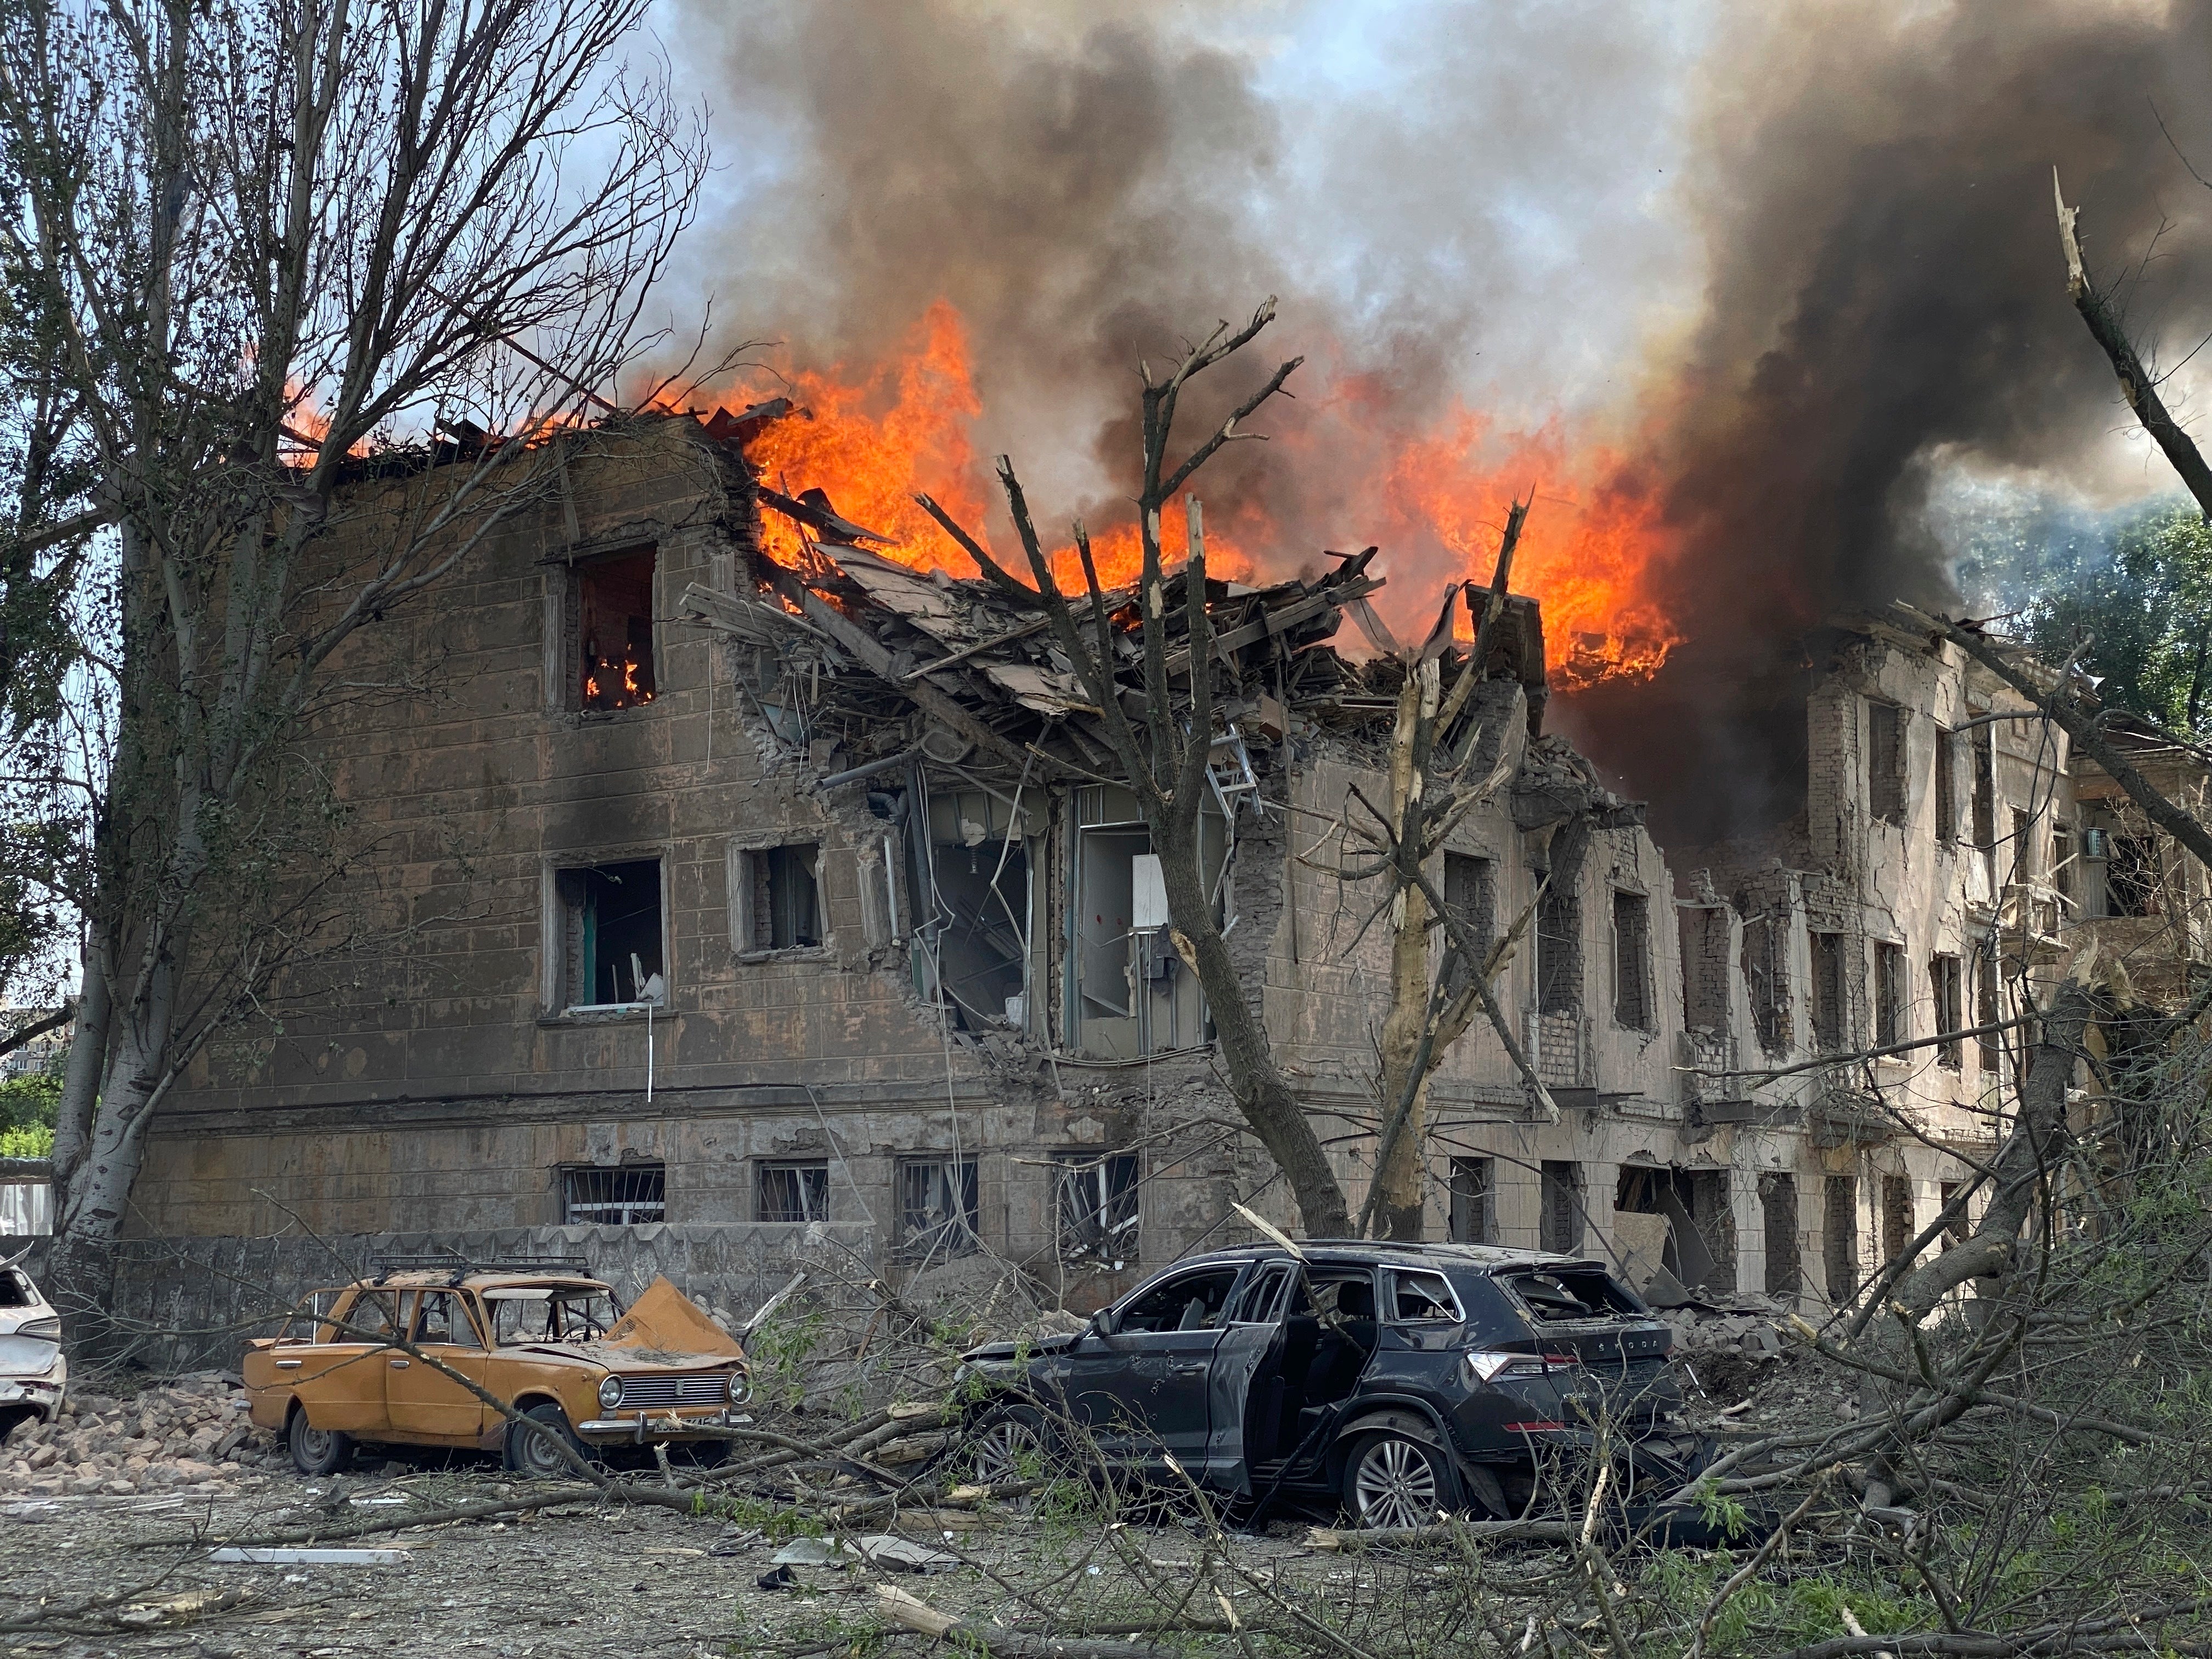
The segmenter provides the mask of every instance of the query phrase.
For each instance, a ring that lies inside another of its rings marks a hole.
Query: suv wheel
[[[323,1477],[340,1472],[350,1462],[355,1444],[351,1437],[339,1431],[315,1429],[310,1423],[303,1407],[294,1409],[288,1430],[289,1449],[296,1469],[304,1475]]]
[[[509,1421],[506,1443],[507,1468],[533,1480],[577,1479],[577,1469],[560,1453],[562,1443],[579,1457],[588,1462],[591,1455],[574,1434],[561,1406],[549,1402],[532,1407],[523,1413],[525,1422]],[[543,1432],[527,1425],[542,1425]]]
[[[1345,1462],[1342,1485],[1344,1502],[1356,1525],[1363,1528],[1419,1527],[1431,1524],[1451,1505],[1452,1483],[1443,1451],[1432,1443],[1394,1427],[1363,1435],[1353,1444]]]
[[[991,1411],[980,1420],[969,1435],[961,1459],[964,1476],[980,1486],[1009,1483],[1036,1478],[1045,1462],[1048,1451],[1048,1432],[1042,1413],[1027,1405],[1008,1405]]]

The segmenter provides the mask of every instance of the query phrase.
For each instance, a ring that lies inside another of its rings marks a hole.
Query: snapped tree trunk
[[[1436,1045],[1423,1043],[1431,1016],[1430,909],[1422,887],[1401,883],[1392,900],[1391,1000],[1380,1036],[1381,1078],[1377,1100],[1385,1125],[1403,1109],[1398,1133],[1379,1149],[1375,1215],[1381,1236],[1401,1242],[1419,1242],[1425,1228],[1425,1106]],[[1419,855],[1425,769],[1416,751],[1425,725],[1434,722],[1440,695],[1441,667],[1431,657],[1409,672],[1401,690],[1392,741],[1390,811],[1395,836],[1407,858]]]

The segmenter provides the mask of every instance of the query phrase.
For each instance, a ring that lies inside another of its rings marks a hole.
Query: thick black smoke
[[[2050,199],[2058,166],[2103,275],[2128,274],[2136,326],[2178,357],[2205,331],[2205,198],[2179,155],[2212,172],[2212,32],[2205,4],[2045,0],[1644,10],[1621,4],[1355,9],[1342,47],[1369,63],[1372,96],[1270,55],[1260,33],[1194,40],[1179,9],[946,0],[794,0],[690,14],[684,52],[714,99],[733,198],[694,252],[735,330],[787,339],[802,363],[872,362],[894,349],[933,301],[950,299],[969,326],[984,407],[977,450],[1012,449],[1046,514],[1109,518],[1129,486],[1135,362],[1271,292],[1285,301],[1268,356],[1304,351],[1299,399],[1262,422],[1283,441],[1231,451],[1206,482],[1210,521],[1262,526],[1275,570],[1306,565],[1320,548],[1382,540],[1403,616],[1469,562],[1432,531],[1391,513],[1383,487],[1395,458],[1463,399],[1509,429],[1562,410],[1572,432],[1635,441],[1631,474],[1546,483],[1659,493],[1677,550],[1662,573],[1670,614],[1689,639],[1654,684],[1607,685],[1553,706],[1594,754],[1654,800],[1662,838],[1702,842],[1785,796],[1797,739],[1771,708],[1804,672],[1798,641],[1837,611],[1948,597],[1946,569],[1919,512],[1930,483],[1954,466],[2086,476],[2109,467],[2118,410],[2110,375],[2066,301]]]
[[[2179,157],[2212,170],[2212,31],[2205,6],[2000,3],[1950,8],[1893,27],[1865,15],[1818,31],[1775,26],[1710,70],[1696,200],[1711,261],[1702,325],[1661,397],[1656,451],[1681,552],[1668,573],[1668,609],[1692,640],[1652,688],[1605,687],[1578,700],[1581,736],[1662,807],[1661,833],[1698,842],[1724,833],[1729,814],[1785,799],[1795,748],[1758,706],[1802,681],[1798,641],[1832,612],[1954,598],[1923,511],[1929,485],[1949,465],[2087,476],[2111,460],[2111,431],[2126,422],[2111,372],[2068,302],[2051,198],[2053,167],[2082,212],[2092,260],[2106,279],[2127,278],[2136,326],[2175,359],[2201,340],[2212,306],[2206,197]]]

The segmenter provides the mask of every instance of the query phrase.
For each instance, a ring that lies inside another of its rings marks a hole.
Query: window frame
[[[754,1218],[758,1224],[805,1224],[830,1221],[830,1161],[827,1157],[812,1158],[762,1158],[755,1161],[754,1196]],[[767,1213],[767,1185],[771,1175],[790,1173],[798,1176],[802,1211],[805,1208],[806,1172],[820,1170],[819,1213],[812,1215],[771,1216]]]
[[[670,1011],[675,977],[671,895],[672,849],[666,845],[622,848],[587,857],[568,854],[548,854],[541,861],[540,981],[541,1020],[551,1022],[645,1018],[644,1004],[571,1003],[566,995],[571,973],[568,935],[568,906],[559,890],[562,876],[651,861],[657,866],[662,995],[654,1007],[660,1012]]]
[[[897,1158],[894,1166],[894,1212],[896,1229],[893,1253],[904,1261],[925,1257],[946,1260],[977,1253],[981,1248],[980,1161],[973,1153],[917,1153]],[[916,1230],[910,1224],[906,1188],[910,1172],[936,1167],[950,1169],[962,1188],[963,1208],[966,1212],[965,1238],[951,1249],[939,1250],[936,1239],[945,1237],[959,1237],[958,1218],[948,1216],[945,1219]]]
[[[1449,1276],[1437,1268],[1391,1267],[1386,1272],[1385,1288],[1380,1304],[1389,1310],[1388,1317],[1382,1316],[1378,1307],[1378,1322],[1394,1326],[1437,1328],[1449,1325],[1463,1325],[1468,1321],[1465,1305]],[[1410,1277],[1431,1278],[1442,1283],[1446,1289],[1454,1316],[1449,1320],[1413,1320],[1400,1317],[1397,1310],[1397,1296],[1400,1279]]]
[[[1110,1261],[1122,1262],[1137,1258],[1141,1237],[1143,1170],[1139,1156],[1134,1152],[1096,1152],[1085,1148],[1056,1150],[1050,1154],[1054,1170],[1054,1218],[1055,1248],[1060,1261]],[[1071,1178],[1093,1175],[1099,1183],[1099,1203],[1091,1218],[1100,1230],[1101,1243],[1095,1244],[1072,1238],[1069,1199]],[[1115,1208],[1126,1203],[1127,1215],[1118,1221],[1112,1218]],[[1119,1185],[1118,1176],[1127,1172],[1127,1186]]]
[[[665,1159],[635,1159],[611,1164],[565,1163],[556,1166],[556,1189],[563,1225],[623,1225],[665,1224],[668,1218],[668,1165]],[[578,1176],[611,1176],[625,1175],[658,1176],[659,1182],[659,1217],[608,1220],[576,1213],[580,1203],[587,1208],[632,1210],[650,1207],[645,1200],[578,1199],[572,1185]]]
[[[733,960],[743,963],[828,958],[835,955],[836,939],[831,926],[829,877],[831,842],[825,826],[814,831],[787,828],[732,835],[726,841],[726,877],[730,946]],[[817,943],[780,946],[755,943],[760,929],[754,860],[784,848],[810,847],[817,850],[813,866]]]
[[[560,560],[545,608],[549,635],[545,664],[549,708],[555,712],[595,720],[635,715],[667,695],[663,622],[664,550],[658,538],[628,538],[601,546],[573,551]],[[653,691],[643,700],[622,708],[586,707],[582,693],[583,584],[590,569],[644,556],[652,559],[647,597]]]

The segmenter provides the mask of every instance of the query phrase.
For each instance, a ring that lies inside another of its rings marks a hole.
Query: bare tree
[[[1170,586],[1160,547],[1161,511],[1227,442],[1261,437],[1237,426],[1280,391],[1303,358],[1284,362],[1178,464],[1170,461],[1170,441],[1180,400],[1193,381],[1251,343],[1276,315],[1272,297],[1239,329],[1223,322],[1200,343],[1188,347],[1163,375],[1146,366],[1141,397],[1142,476],[1137,501],[1142,559],[1139,588],[1145,695],[1140,710],[1126,710],[1114,678],[1116,640],[1085,527],[1078,521],[1073,532],[1090,599],[1088,636],[1058,586],[1011,459],[1000,457],[997,470],[1036,588],[1020,583],[969,532],[927,496],[916,498],[994,583],[1026,604],[1042,599],[1054,634],[1099,709],[1115,759],[1127,779],[1161,863],[1176,950],[1199,979],[1211,1010],[1230,1083],[1244,1119],[1283,1171],[1310,1236],[1343,1236],[1350,1229],[1349,1208],[1316,1133],[1273,1056],[1256,997],[1237,973],[1205,874],[1200,820],[1216,726],[1214,633],[1210,622],[1201,518],[1192,502],[1188,561],[1177,576],[1188,633],[1189,688],[1179,693],[1169,668]]]
[[[24,545],[48,545],[112,524],[114,747],[98,778],[81,1000],[55,1149],[57,1288],[80,1310],[100,1307],[149,1120],[209,1037],[253,1006],[286,963],[324,938],[338,908],[302,861],[333,844],[331,792],[289,741],[334,696],[364,694],[339,673],[349,640],[437,584],[501,525],[544,499],[558,452],[538,441],[577,419],[653,339],[640,310],[690,214],[706,162],[703,123],[672,102],[664,72],[623,58],[647,0],[501,0],[484,7],[348,6],[343,0],[254,0],[214,9],[184,0],[29,0],[0,23],[0,143],[11,204],[0,240],[36,337],[58,354],[38,393],[66,408],[90,478],[81,499],[41,501],[49,522],[18,533]]]

